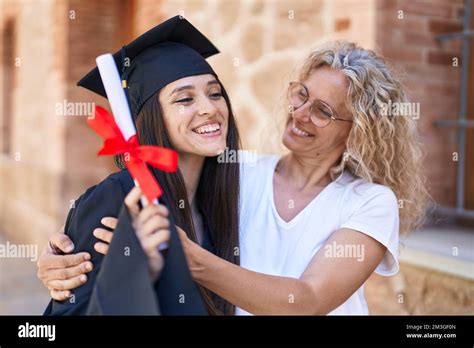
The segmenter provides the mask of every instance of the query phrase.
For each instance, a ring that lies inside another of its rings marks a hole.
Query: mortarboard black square
[[[181,16],[175,16],[156,26],[117,51],[113,56],[118,68],[122,73],[122,80],[127,80],[128,95],[133,117],[135,118],[143,105],[149,98],[166,85],[183,77],[205,74],[212,74],[217,76],[205,59],[219,52],[217,48],[200,32],[190,23]],[[77,84],[106,98],[106,93],[97,66],[81,79]]]

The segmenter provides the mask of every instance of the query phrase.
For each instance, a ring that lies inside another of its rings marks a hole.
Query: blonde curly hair
[[[387,116],[382,108],[395,103],[404,103],[408,101],[402,85],[389,68],[383,59],[372,51],[362,48],[351,42],[337,41],[325,45],[310,54],[299,71],[300,82],[307,79],[312,72],[322,66],[328,66],[345,74],[349,83],[346,102],[349,111],[353,116],[353,125],[346,144],[346,152],[331,172],[333,179],[343,171],[347,170],[357,177],[389,187],[395,194],[399,202],[400,226],[400,234],[406,233],[420,226],[424,219],[428,195],[425,186],[425,178],[422,168],[422,153],[415,118],[407,116]]]

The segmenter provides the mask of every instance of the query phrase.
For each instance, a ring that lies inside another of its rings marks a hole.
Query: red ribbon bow
[[[87,121],[90,127],[99,135],[105,139],[102,149],[98,153],[98,155],[112,155],[125,154],[125,162],[126,166],[133,178],[137,180],[148,201],[151,202],[161,196],[163,192],[160,186],[148,168],[147,163],[159,169],[169,172],[174,172],[177,170],[178,156],[175,151],[163,147],[155,146],[140,146],[136,134],[126,140],[122,134],[113,117],[107,110],[97,105],[95,111],[95,116]]]

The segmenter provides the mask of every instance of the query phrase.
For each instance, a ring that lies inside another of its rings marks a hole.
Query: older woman
[[[383,275],[392,275],[398,271],[397,253],[398,235],[414,228],[422,219],[426,194],[419,165],[421,155],[414,120],[409,115],[392,117],[381,111],[388,105],[407,101],[402,86],[379,56],[352,43],[336,42],[315,51],[306,60],[300,71],[298,80],[290,84],[288,92],[290,109],[282,142],[290,151],[282,157],[272,156],[261,157],[255,167],[242,165],[242,177],[240,223],[240,267],[210,253],[180,233],[193,278],[200,284],[238,307],[237,314],[368,314],[363,285],[374,271]],[[41,261],[40,268],[44,268],[43,279],[47,269],[46,262]],[[129,195],[137,194],[135,189]]]

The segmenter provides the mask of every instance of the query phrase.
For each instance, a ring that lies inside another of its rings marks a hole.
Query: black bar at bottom
[[[474,341],[472,316],[357,316],[271,317],[258,316],[252,317],[145,317],[141,316],[117,317],[50,317],[28,316],[0,316],[0,344],[2,348],[12,345],[63,345],[92,343],[99,344],[132,344],[138,346],[146,343],[161,344],[170,344],[187,343],[192,344],[263,343],[280,343],[293,345],[297,343],[323,344],[407,344],[432,346],[440,344],[450,346],[467,345],[471,347]]]

